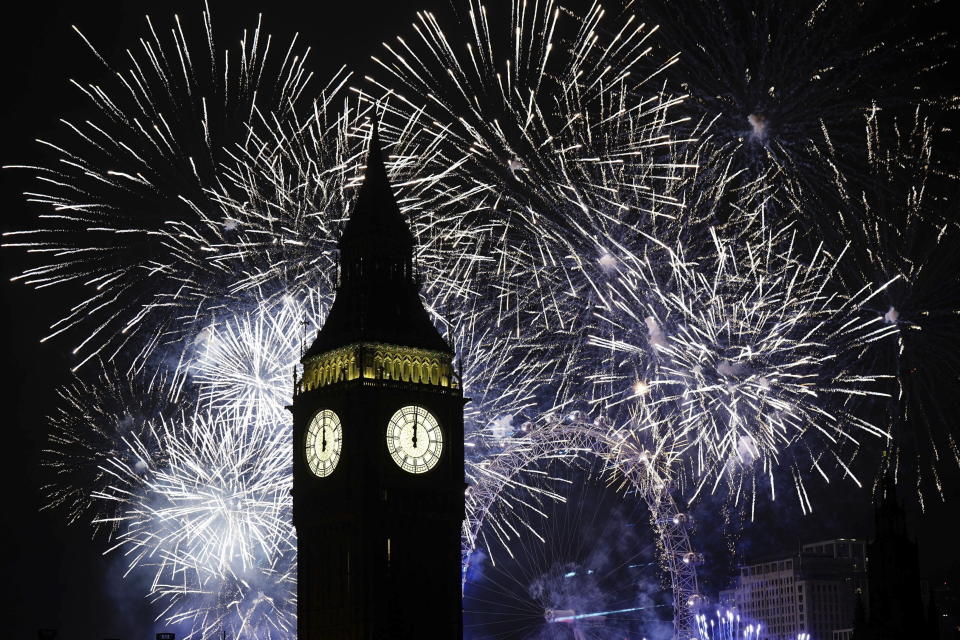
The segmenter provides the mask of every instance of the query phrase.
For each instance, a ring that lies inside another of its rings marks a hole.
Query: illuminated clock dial
[[[340,419],[333,411],[325,409],[316,413],[310,422],[307,429],[305,446],[306,458],[310,469],[317,477],[325,477],[330,475],[334,470],[339,460],[342,446],[342,431]]]
[[[405,471],[412,473],[424,473],[434,467],[440,459],[443,443],[442,431],[435,417],[424,408],[415,406],[405,406],[396,412],[391,418],[387,426],[386,437],[388,451],[398,466]]]

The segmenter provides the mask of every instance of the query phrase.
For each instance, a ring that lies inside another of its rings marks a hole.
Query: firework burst
[[[439,178],[436,186],[470,216],[492,225],[488,254],[498,264],[498,306],[515,308],[518,327],[542,321],[550,331],[570,335],[584,308],[576,302],[579,282],[569,283],[564,262],[571,254],[602,270],[611,267],[608,238],[625,236],[640,225],[674,225],[682,208],[675,198],[663,194],[691,165],[671,153],[671,109],[681,98],[664,90],[663,74],[672,62],[657,59],[649,52],[655,31],[628,14],[609,21],[599,5],[592,5],[582,17],[562,10],[553,2],[491,7],[469,1],[460,17],[469,35],[465,47],[443,29],[443,18],[430,13],[419,13],[414,36],[385,45],[388,54],[376,59],[389,81],[371,80],[378,94],[391,102],[389,112],[406,121],[417,117],[438,141],[424,169]]]
[[[686,0],[679,2],[642,3],[647,16],[660,23],[669,52],[680,51],[671,74],[691,96],[684,106],[716,120],[713,140],[749,179],[765,174],[783,191],[799,194],[817,190],[826,183],[831,169],[817,153],[817,144],[825,142],[841,149],[856,145],[861,115],[875,103],[887,108],[908,105],[917,101],[941,102],[932,70],[945,65],[947,48],[954,45],[943,34],[916,27],[931,19],[931,3],[909,1],[900,3],[803,0],[787,4],[745,0]],[[806,214],[806,209],[787,208],[780,215]],[[843,160],[845,172],[854,167]]]
[[[742,620],[740,614],[734,610],[717,610],[714,617],[709,617],[703,613],[696,616],[698,640],[759,640],[764,626],[758,623],[749,623]]]
[[[286,295],[272,304],[266,301],[252,310],[221,321],[214,321],[197,336],[191,350],[184,354],[180,367],[194,385],[201,402],[215,409],[239,411],[281,424],[287,420],[286,406],[292,401],[293,376],[308,336],[316,332],[322,313],[320,296],[311,296],[302,302]]]
[[[647,253],[631,257],[614,282],[607,286],[592,343],[610,353],[607,369],[592,378],[604,390],[593,402],[612,407],[646,396],[672,414],[673,441],[690,443],[686,458],[693,483],[691,499],[706,487],[715,489],[722,478],[739,477],[733,486],[735,500],[743,490],[755,496],[759,477],[769,477],[771,497],[775,497],[774,468],[789,464],[803,511],[812,508],[803,483],[808,471],[827,477],[829,468],[838,465],[852,477],[845,456],[856,450],[862,437],[887,437],[886,431],[856,416],[851,407],[852,399],[884,395],[870,386],[879,376],[854,373],[849,367],[854,350],[887,337],[892,330],[877,317],[863,319],[858,314],[883,288],[866,288],[847,298],[830,291],[837,260],[821,250],[808,262],[793,249],[794,233],[769,233],[765,243],[736,246],[713,234],[714,252],[695,259],[682,245],[652,247]]]
[[[295,541],[290,520],[290,478],[289,431],[269,422],[253,420],[246,412],[199,412],[152,424],[151,438],[163,444],[163,458],[142,460],[132,466],[115,457],[106,471],[111,477],[110,485],[92,495],[117,514],[101,521],[119,528],[113,549],[123,551],[131,571],[150,575],[149,597],[162,606],[161,617],[171,622],[190,622],[193,638],[222,628],[263,637],[273,632],[285,634],[293,630]]]
[[[109,518],[117,513],[112,503],[105,512],[102,503],[92,495],[107,490],[114,479],[110,469],[118,462],[131,473],[131,477],[139,478],[149,471],[150,462],[164,456],[164,445],[151,432],[150,425],[155,421],[173,413],[178,399],[178,386],[162,376],[143,382],[118,373],[108,365],[101,365],[96,380],[88,381],[78,378],[58,391],[59,404],[48,417],[49,430],[48,443],[42,454],[42,463],[51,473],[52,479],[41,488],[48,508],[63,509],[69,523],[81,521],[92,522],[96,532],[104,532],[111,536],[117,533],[116,521]]]
[[[107,360],[124,347],[145,358],[159,344],[174,340],[203,320],[204,311],[230,301],[238,220],[212,194],[225,180],[223,165],[238,155],[257,153],[258,130],[268,123],[293,117],[310,78],[294,39],[286,49],[274,53],[271,38],[257,27],[244,33],[238,51],[221,51],[216,47],[209,12],[204,12],[201,34],[195,35],[177,19],[166,33],[147,20],[148,32],[128,54],[128,67],[115,69],[80,35],[113,76],[108,86],[75,84],[91,107],[94,115],[78,123],[62,121],[66,131],[58,141],[42,142],[57,158],[52,166],[26,167],[36,172],[40,189],[25,195],[44,208],[34,229],[7,234],[7,246],[19,246],[45,260],[16,278],[36,287],[76,287],[81,296],[51,328],[48,338],[66,332],[75,336],[78,367],[97,356]],[[339,73],[322,90],[318,110],[330,102],[346,77]]]
[[[838,172],[834,177],[839,206],[846,211],[847,223],[841,233],[854,239],[852,260],[845,274],[851,289],[891,282],[866,310],[891,328],[896,339],[872,345],[861,357],[871,367],[892,374],[893,387],[886,415],[893,438],[890,443],[894,455],[888,458],[914,487],[921,507],[926,493],[943,499],[943,475],[960,464],[956,430],[953,425],[960,372],[960,278],[960,263],[955,248],[960,241],[960,229],[956,222],[957,173],[938,151],[938,131],[921,110],[907,118],[890,118],[875,110],[867,114],[863,149],[865,175],[849,176]]]
[[[372,129],[371,122],[380,119],[388,106],[361,98],[336,105],[330,100],[317,101],[309,117],[275,120],[232,157],[218,191],[210,194],[223,211],[229,212],[232,235],[229,246],[211,248],[223,263],[235,267],[231,292],[252,294],[259,302],[281,296],[299,299],[319,295],[328,307],[337,283],[338,237],[363,178],[363,164]],[[404,122],[384,121],[378,126],[384,141],[385,159],[395,196],[417,239],[417,263],[429,283],[442,288],[446,296],[461,294],[475,266],[484,260],[477,255],[477,247],[489,233],[489,225],[466,225],[466,213],[450,206],[449,197],[435,187],[439,177],[426,174],[422,167],[439,140],[414,116]]]

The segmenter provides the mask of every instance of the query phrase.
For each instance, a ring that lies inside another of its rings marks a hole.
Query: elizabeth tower
[[[453,351],[431,322],[421,300],[413,260],[414,238],[391,192],[375,125],[363,183],[340,239],[340,271],[335,300],[325,322],[302,360],[302,377],[296,383],[293,404],[293,518],[298,542],[298,637],[303,640],[462,638],[460,534],[464,513],[463,395],[452,365]]]

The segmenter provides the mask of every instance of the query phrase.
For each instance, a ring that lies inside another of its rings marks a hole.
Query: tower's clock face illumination
[[[340,458],[342,443],[342,431],[340,419],[333,411],[326,409],[316,413],[309,423],[306,435],[306,458],[310,469],[317,477],[325,477],[330,475],[334,470]]]
[[[441,429],[435,417],[424,408],[415,406],[405,406],[396,412],[389,421],[386,433],[387,448],[396,464],[405,471],[416,474],[428,471],[436,465],[442,452],[443,438]]]

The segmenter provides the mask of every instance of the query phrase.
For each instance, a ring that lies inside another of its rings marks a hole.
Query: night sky
[[[144,603],[120,613],[114,609],[122,589],[120,556],[100,556],[102,544],[90,542],[90,529],[82,524],[67,528],[59,512],[39,512],[42,472],[38,464],[46,433],[43,414],[55,399],[55,387],[68,379],[72,359],[69,340],[38,341],[70,294],[62,290],[36,291],[8,281],[24,264],[18,250],[1,250],[0,317],[3,321],[4,403],[2,462],[6,504],[2,521],[8,542],[4,559],[6,636],[33,639],[38,628],[60,628],[60,639],[147,638],[150,614]],[[109,60],[120,60],[124,48],[132,45],[145,28],[144,13],[166,26],[174,12],[186,21],[199,20],[203,5],[199,0],[132,2],[101,0],[94,2],[23,2],[0,22],[4,95],[0,165],[41,163],[51,159],[33,139],[57,136],[59,118],[80,119],[90,106],[67,80],[94,81],[106,72],[69,26],[75,23]],[[315,88],[344,63],[355,71],[355,85],[371,67],[368,56],[379,51],[379,43],[409,29],[416,9],[442,9],[446,3],[436,0],[414,2],[293,2],[241,3],[211,0],[215,31],[223,43],[256,24],[258,10],[264,12],[264,29],[284,44],[298,31],[301,44],[313,47],[308,66],[316,72]],[[858,490],[847,482],[841,491],[819,486],[814,516],[800,518],[793,502],[763,509],[743,537],[743,553],[794,549],[797,543],[833,536],[867,536],[872,531],[868,489]],[[921,569],[927,572],[957,564],[960,554],[954,535],[958,501],[955,496],[947,505],[934,504],[925,517],[912,516],[921,547]],[[29,227],[37,209],[23,203],[20,193],[31,188],[31,172],[10,169],[0,172],[3,202],[2,231]]]

